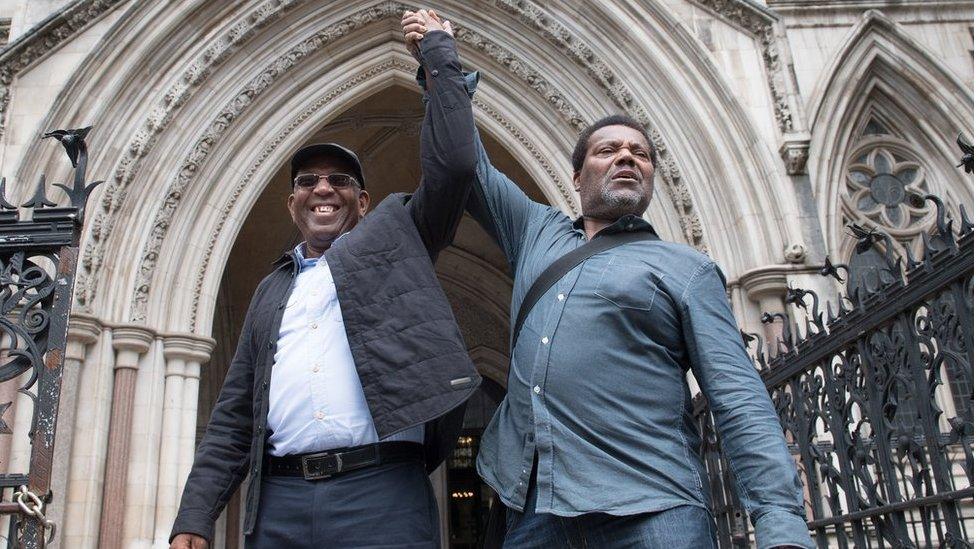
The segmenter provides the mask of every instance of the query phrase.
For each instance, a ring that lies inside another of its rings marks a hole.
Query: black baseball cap
[[[361,187],[365,190],[365,179],[363,175],[362,167],[358,157],[354,152],[342,146],[335,143],[320,143],[306,146],[298,150],[291,158],[291,175],[290,184],[294,187],[294,181],[298,168],[313,159],[326,157],[339,159],[349,164],[354,170],[353,174],[359,182]]]

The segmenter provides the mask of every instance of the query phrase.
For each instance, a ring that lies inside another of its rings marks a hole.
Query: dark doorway
[[[504,389],[492,380],[485,378],[479,389],[468,402],[465,414],[463,430],[456,447],[447,464],[447,488],[449,515],[450,547],[460,549],[473,549],[478,547],[488,516],[488,507],[492,497],[492,490],[478,476],[475,465],[483,430],[487,425],[505,394]]]

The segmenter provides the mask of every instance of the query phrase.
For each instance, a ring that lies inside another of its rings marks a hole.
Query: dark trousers
[[[590,548],[595,549],[638,548],[661,549],[708,549],[717,547],[714,521],[709,511],[700,507],[685,505],[661,511],[627,516],[617,516],[601,513],[590,513],[575,517],[562,517],[550,514],[536,514],[534,510],[536,501],[536,489],[532,481],[527,496],[524,513],[508,509],[506,515],[506,535],[503,548],[508,549]]]
[[[401,462],[370,467],[328,479],[311,481],[298,477],[263,477],[256,527],[253,533],[245,538],[246,549],[317,548],[380,548],[433,549],[440,547],[438,511],[432,488],[422,464],[418,462]]]

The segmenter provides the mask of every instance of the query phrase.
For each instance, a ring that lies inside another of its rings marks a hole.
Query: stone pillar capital
[[[99,319],[95,317],[81,313],[71,313],[69,317],[68,326],[68,337],[69,341],[79,343],[85,345],[93,343],[98,337],[102,330],[102,325]]]
[[[739,277],[739,281],[742,287],[746,292],[749,299],[759,302],[773,298],[782,299],[788,287],[788,280],[784,271],[778,266],[771,266],[748,271]]]
[[[163,342],[164,346],[163,351],[167,360],[177,359],[189,362],[204,363],[209,361],[215,342],[212,338],[208,338],[189,334],[169,334],[164,337]]]
[[[138,369],[139,356],[147,352],[155,336],[154,332],[144,326],[136,325],[124,325],[113,328],[112,335],[112,345],[118,353],[116,359],[115,367]]]

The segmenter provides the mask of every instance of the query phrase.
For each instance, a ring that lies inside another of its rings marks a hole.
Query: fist
[[[409,53],[419,60],[419,43],[427,32],[431,30],[441,30],[446,32],[453,37],[453,29],[450,21],[442,21],[434,10],[425,10],[423,9],[416,12],[405,11],[401,21],[401,25],[407,49]]]
[[[194,534],[186,533],[181,533],[176,536],[170,545],[170,549],[208,549],[208,543],[205,538]]]

